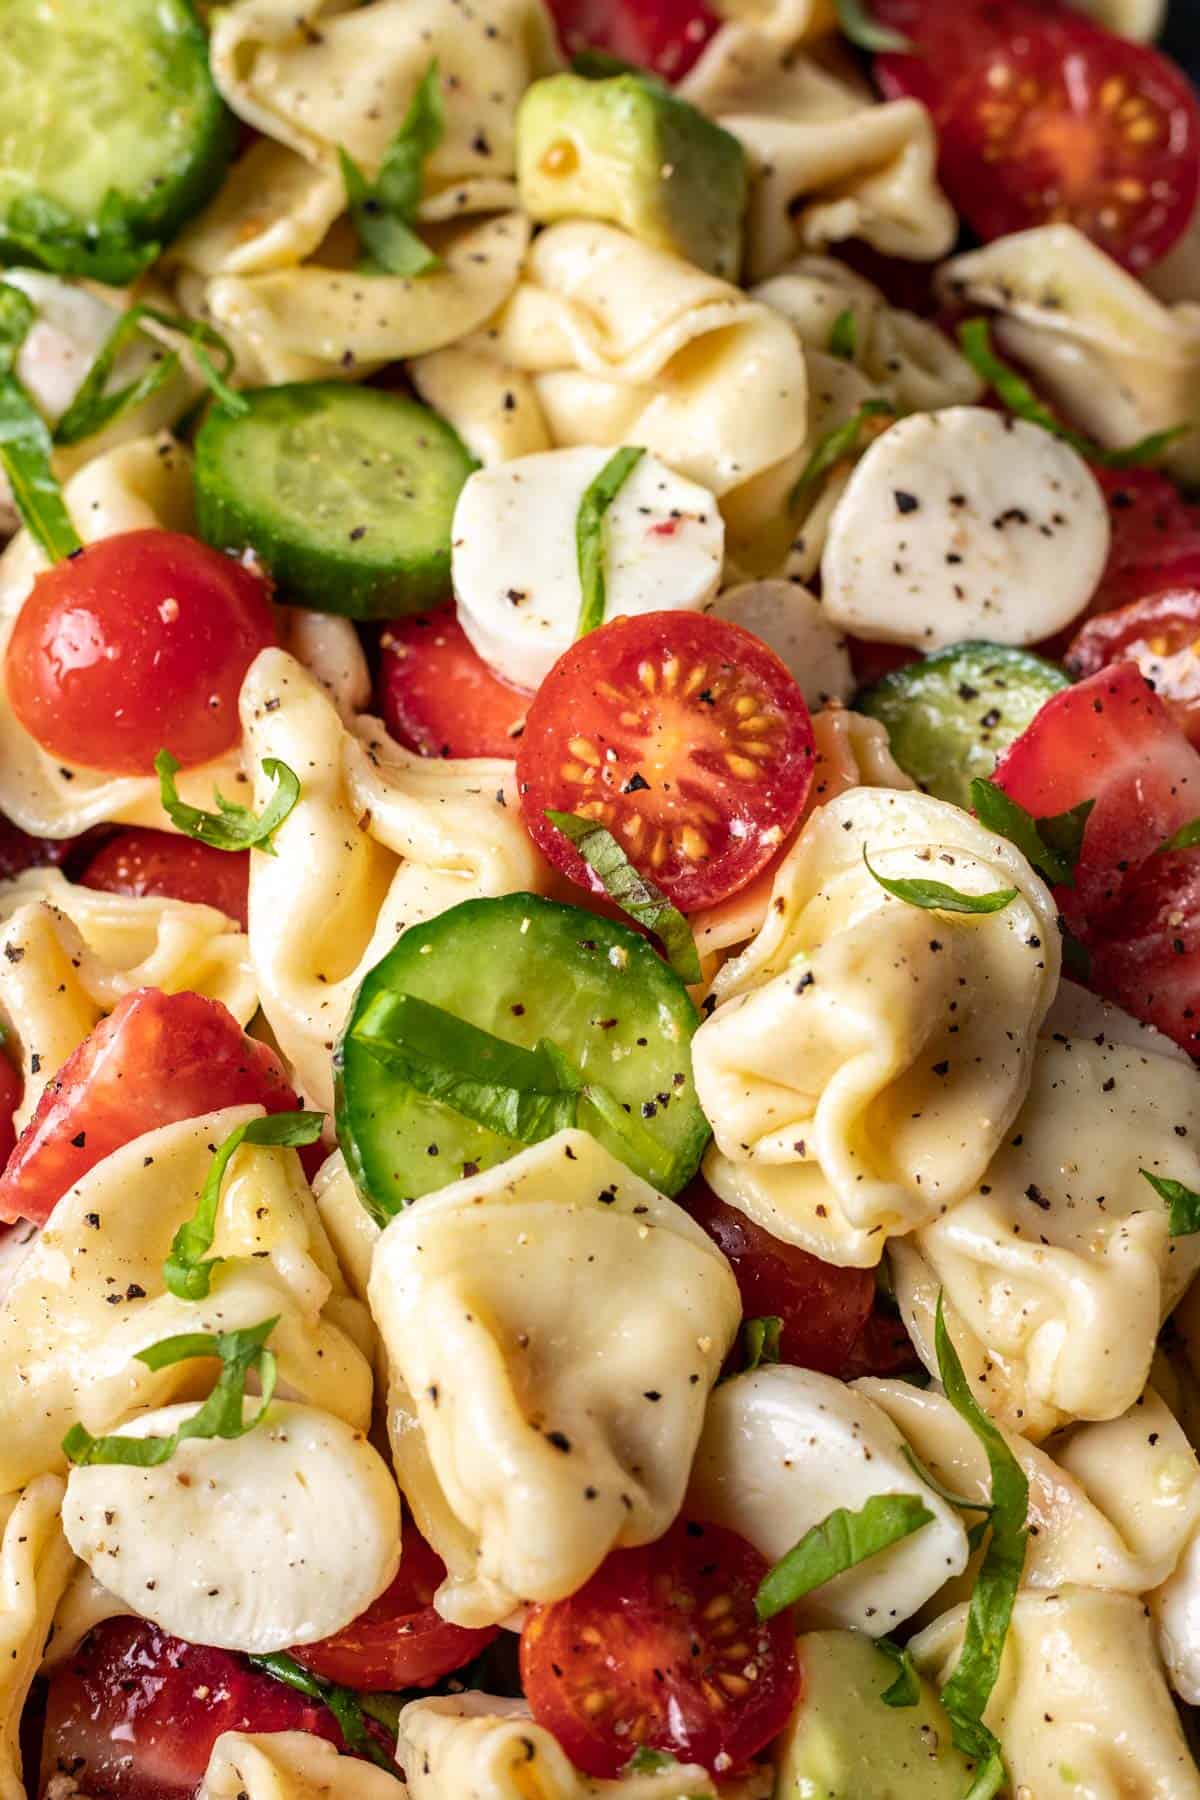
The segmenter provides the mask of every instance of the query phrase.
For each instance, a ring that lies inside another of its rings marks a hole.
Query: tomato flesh
[[[720,25],[720,19],[700,0],[549,0],[562,45],[569,56],[592,47],[649,70],[669,80],[678,82],[688,72]]]
[[[9,700],[20,723],[45,750],[62,761],[117,774],[150,775],[157,750],[168,747],[184,766],[200,765],[230,749],[239,739],[238,696],[244,675],[257,653],[277,640],[267,582],[240,563],[183,534],[144,529],[105,538],[40,574],[18,616],[5,658]]]
[[[260,1103],[268,1112],[294,1110],[299,1103],[277,1056],[269,1047],[247,1036],[222,1004],[188,991],[172,995],[144,988],[126,996],[73,1053],[49,1082],[0,1179],[0,1220],[44,1223],[58,1199],[99,1161],[133,1139],[159,1127],[229,1106]]]
[[[484,1650],[498,1636],[498,1627],[470,1630],[441,1619],[432,1601],[447,1572],[443,1562],[410,1522],[405,1527],[401,1568],[392,1583],[357,1619],[331,1638],[294,1649],[291,1654],[320,1677],[362,1691],[396,1691],[430,1684],[460,1668]]]
[[[380,704],[389,731],[400,743],[424,756],[460,758],[483,757],[513,758],[530,697],[499,679],[470,644],[451,606],[388,624],[381,637]]]
[[[1114,612],[1104,613],[1086,622],[1073,641],[1064,660],[1074,675],[1085,678],[1122,659],[1136,664],[1194,745],[1200,746],[1200,588],[1192,587],[1149,595]]]
[[[13,1115],[20,1103],[22,1095],[22,1081],[18,1069],[7,1055],[0,1051],[0,1170],[6,1165],[16,1143],[16,1131]]]
[[[1155,854],[1142,868],[1124,896],[1121,906],[1091,938],[1092,980],[1094,987],[1136,1017],[1157,1027],[1194,1056],[1200,1056],[1200,849]]]
[[[134,897],[161,896],[215,907],[246,929],[250,851],[225,852],[191,839],[148,828],[126,828],[107,840],[87,863],[78,877],[80,884],[96,890]]]
[[[342,1744],[331,1713],[229,1652],[185,1643],[140,1620],[120,1617],[97,1626],[50,1678],[42,1763],[43,1787],[56,1774],[69,1775],[92,1800],[170,1800],[193,1795],[201,1783],[216,1739],[225,1731],[264,1732],[299,1730]]]
[[[766,1623],[758,1622],[753,1601],[768,1564],[751,1545],[727,1529],[678,1521],[658,1543],[612,1553],[583,1588],[568,1599],[530,1609],[521,1637],[521,1679],[535,1720],[553,1733],[574,1765],[597,1779],[616,1778],[637,1747],[646,1746],[717,1773],[735,1771],[782,1730],[801,1694],[793,1624],[785,1613]]]
[[[815,755],[811,720],[798,686],[782,662],[759,639],[736,625],[699,613],[663,612],[613,620],[573,644],[554,665],[531,704],[516,763],[522,810],[529,833],[551,862],[581,886],[598,893],[602,886],[579,854],[545,818],[547,808],[579,813],[613,832],[631,862],[685,912],[711,905],[743,887],[769,862],[800,816],[811,785]]]

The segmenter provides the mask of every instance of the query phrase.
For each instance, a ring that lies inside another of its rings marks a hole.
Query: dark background
[[[1163,45],[1178,61],[1188,68],[1194,79],[1200,84],[1200,0],[1173,0],[1167,32]]]

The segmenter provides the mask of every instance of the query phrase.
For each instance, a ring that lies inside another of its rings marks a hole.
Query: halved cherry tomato
[[[230,748],[238,739],[238,694],[245,672],[259,651],[277,640],[267,582],[244,565],[183,534],[144,529],[102,539],[40,575],[19,613],[5,657],[9,700],[19,721],[44,749],[61,761],[119,774],[148,775],[158,749],[168,747],[185,767],[203,763]]]
[[[427,614],[414,616],[389,624],[381,635],[380,702],[389,731],[399,742],[425,756],[513,758],[530,698],[497,677],[470,644],[451,606]]]
[[[611,1553],[594,1576],[569,1599],[531,1608],[521,1638],[521,1679],[535,1720],[553,1733],[571,1761],[589,1776],[615,1778],[638,1746],[656,1749],[716,1772],[735,1771],[783,1729],[801,1694],[793,1624],[785,1613],[760,1624],[753,1600],[768,1565],[754,1548],[727,1529],[678,1521],[656,1544]]]
[[[5,817],[0,814],[0,879],[8,879],[32,868],[60,866],[69,856],[80,840],[76,838],[47,839],[30,836]]]
[[[1200,509],[1186,502],[1176,484],[1160,471],[1148,468],[1117,471],[1094,467],[1092,471],[1104,492],[1108,506],[1111,531],[1110,552],[1103,575],[1089,607],[1089,615],[1116,608],[1172,585],[1200,585]]]
[[[732,1265],[746,1318],[774,1316],[781,1318],[780,1357],[785,1362],[839,1376],[867,1323],[876,1290],[872,1271],[836,1267],[771,1235],[743,1213],[721,1201],[699,1176],[687,1189],[680,1202],[714,1240]]]
[[[720,21],[702,0],[550,0],[550,7],[564,48],[569,56],[591,47],[648,69],[670,81],[679,81],[688,72],[720,25]]]
[[[202,1781],[215,1740],[225,1731],[263,1732],[304,1731],[341,1745],[340,1734],[330,1712],[227,1651],[184,1643],[137,1618],[117,1618],[94,1628],[71,1657],[57,1667],[49,1682],[42,1762],[42,1792],[53,1775],[67,1775],[90,1800],[181,1800],[194,1794]]]
[[[433,1607],[433,1597],[446,1575],[445,1564],[409,1521],[405,1526],[401,1569],[390,1586],[358,1618],[333,1637],[292,1650],[294,1658],[325,1679],[363,1691],[391,1691],[426,1686],[462,1667],[497,1637],[499,1628],[467,1629],[443,1620]]]
[[[531,704],[516,762],[523,815],[531,836],[552,863],[580,885],[598,893],[601,885],[576,851],[544,817],[549,808],[594,818],[614,833],[631,862],[685,912],[711,905],[743,887],[769,862],[801,814],[813,776],[814,744],[811,720],[798,686],[780,659],[752,634],[728,622],[695,612],[661,612],[612,620],[575,643],[556,662]]]
[[[246,928],[250,851],[223,851],[191,839],[148,828],[125,828],[106,841],[90,859],[78,877],[80,884],[100,891],[131,896],[161,896],[213,906]]]
[[[856,684],[860,688],[870,686],[895,670],[921,659],[920,653],[906,646],[870,641],[848,636],[847,643]]]
[[[867,1376],[887,1378],[920,1368],[920,1360],[901,1319],[877,1297],[861,1333],[850,1351],[845,1364],[839,1372],[843,1380],[848,1381]]]
[[[887,97],[911,94],[928,104],[939,132],[941,180],[958,209],[986,241],[1056,220],[1073,223],[1124,266],[1138,273],[1162,259],[1186,229],[1200,197],[1200,107],[1185,75],[1157,50],[1130,42],[1056,6],[1022,5],[1013,0],[988,17],[988,9],[966,6],[957,25],[925,56],[882,56],[875,68]],[[969,48],[961,35],[970,28],[975,36]]]
[[[6,1165],[15,1145],[17,1136],[13,1116],[22,1098],[22,1080],[18,1070],[8,1055],[0,1050],[0,1170]]]
[[[1139,869],[1136,880],[1130,883],[1120,906],[1090,940],[1092,986],[1136,1017],[1157,1027],[1194,1056],[1200,1057],[1200,848],[1152,855]]]
[[[1192,587],[1151,594],[1120,609],[1090,618],[1076,635],[1065,657],[1066,665],[1076,676],[1087,677],[1118,661],[1128,660],[1139,668],[1194,745],[1200,746],[1200,588]]]
[[[258,1103],[271,1113],[295,1109],[300,1104],[276,1055],[268,1046],[248,1037],[221,1003],[187,991],[171,995],[144,988],[125,997],[76,1050],[48,1084],[0,1179],[0,1220],[44,1222],[60,1196],[100,1160],[133,1139],[159,1127],[229,1106]]]

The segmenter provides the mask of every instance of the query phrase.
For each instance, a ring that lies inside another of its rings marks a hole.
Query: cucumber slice
[[[353,1025],[381,989],[411,994],[497,1036],[531,1050],[542,1037],[551,1040],[580,1072],[605,1085],[675,1166],[664,1191],[676,1194],[694,1174],[710,1132],[693,1086],[689,1043],[699,1021],[685,986],[644,939],[627,928],[577,908],[526,894],[464,902],[424,924],[411,927],[364,980],[335,1056],[338,1136],[355,1182],[381,1218],[388,1218],[420,1195],[513,1157],[523,1146],[419,1094],[351,1038]],[[649,1179],[624,1141],[592,1115],[580,1122],[615,1154]]]
[[[998,758],[1031,722],[1046,701],[1071,683],[1059,667],[1028,651],[980,642],[968,642],[950,647],[892,672],[856,697],[853,706],[885,725],[894,759],[926,792],[969,810],[971,779],[991,776]]]
[[[317,381],[250,390],[246,414],[211,410],[197,437],[195,471],[200,534],[214,547],[239,552],[251,547],[279,583],[285,600],[363,620],[427,610],[449,592],[451,526],[458,493],[476,464],[455,433],[438,415],[414,401],[391,392]]]
[[[3,0],[0,28],[0,262],[25,262],[118,284],[134,278],[164,240],[218,188],[233,150],[237,129],[210,76],[207,37],[188,0]]]

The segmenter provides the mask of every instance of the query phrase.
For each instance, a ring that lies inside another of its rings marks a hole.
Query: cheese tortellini
[[[285,1731],[259,1734],[229,1731],[217,1738],[196,1800],[405,1800],[413,1791],[387,1772],[362,1759],[339,1754],[334,1745],[307,1732]]]
[[[558,1599],[578,1589],[612,1548],[650,1542],[663,1533],[679,1511],[708,1393],[737,1329],[741,1306],[732,1272],[712,1241],[679,1206],[657,1194],[585,1133],[565,1130],[492,1170],[430,1194],[389,1223],[374,1252],[368,1297],[386,1348],[391,1376],[389,1422],[398,1477],[420,1528],[445,1560],[450,1574],[436,1602],[444,1616],[473,1627],[502,1620],[522,1601]]]
[[[979,1182],[1024,1100],[1032,1072],[1034,1039],[1058,981],[1059,940],[1052,897],[1018,852],[958,809],[924,795],[857,789],[816,810],[779,871],[765,923],[754,942],[720,971],[711,990],[718,1004],[692,1042],[696,1089],[715,1133],[705,1172],[718,1193],[777,1235],[838,1263],[873,1266],[887,1237],[939,1218]],[[987,915],[951,915],[915,907],[886,893],[870,869],[889,879],[933,878],[973,894],[1015,889],[1010,905]]]
[[[23,1781],[20,1736],[22,1711],[40,1660],[53,1615],[73,1569],[74,1559],[61,1527],[60,1517],[64,1488],[60,1478],[46,1473],[30,1483],[22,1493],[10,1493],[0,1500],[0,1759],[0,1800],[26,1800],[27,1789]]]

